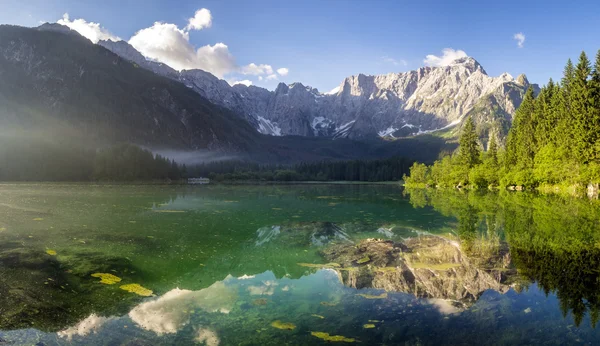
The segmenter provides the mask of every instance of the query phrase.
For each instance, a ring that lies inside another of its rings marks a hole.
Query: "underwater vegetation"
[[[95,273],[90,275],[93,277],[101,279],[100,283],[104,284],[111,285],[118,283],[122,281],[122,279],[112,274],[108,273]]]
[[[143,296],[148,297],[153,295],[153,291],[143,287],[141,285],[137,284],[128,284],[120,286],[120,289],[124,290],[128,292],[134,293],[140,296]]]
[[[357,341],[353,338],[350,338],[339,335],[330,335],[329,333],[321,332],[311,332],[311,336],[312,335],[320,339],[331,342],[347,342],[351,343]]]

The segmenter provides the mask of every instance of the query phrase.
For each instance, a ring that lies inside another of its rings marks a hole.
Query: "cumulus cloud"
[[[406,66],[408,65],[407,61],[402,59],[398,60],[395,59],[387,56],[383,56],[382,59],[384,62],[392,64],[395,66],[400,66],[398,65]]]
[[[277,68],[277,73],[282,76],[287,76],[289,72],[289,69],[287,68],[279,68],[278,70]]]
[[[201,47],[196,50],[189,41],[189,32],[180,29],[174,24],[156,22],[153,26],[139,31],[129,40],[130,44],[147,58],[162,62],[177,70],[190,69],[201,69],[209,72],[220,78],[226,74],[235,70],[236,66],[235,60],[224,43],[218,43],[212,46],[208,45]]]
[[[517,44],[519,48],[523,48],[524,47],[524,43],[526,39],[526,36],[521,32],[519,33],[514,34],[513,39],[517,41]]]
[[[455,50],[451,48],[446,48],[442,50],[442,56],[431,55],[427,55],[423,61],[426,66],[430,66],[434,67],[445,66],[449,65],[454,61],[460,58],[468,57],[464,51],[460,50]]]
[[[240,72],[245,75],[266,75],[273,74],[273,70],[272,66],[265,64],[256,65],[255,63],[251,63],[251,64],[241,67]]]
[[[101,40],[107,40],[118,41],[122,39],[112,34],[106,29],[102,27],[99,23],[89,22],[83,19],[76,19],[71,21],[68,13],[64,13],[63,18],[57,21],[58,24],[64,25],[77,32],[88,39],[94,43],[96,43]]]
[[[240,84],[247,86],[249,86],[253,84],[252,81],[245,79],[247,80],[240,80],[229,82],[229,84],[233,86],[233,85]]]
[[[161,62],[179,71],[186,69],[199,69],[209,72],[222,79],[227,75],[234,73],[259,76],[259,80],[268,79],[278,79],[276,74],[271,65],[253,63],[243,66],[237,64],[227,45],[223,43],[195,47],[190,41],[190,32],[212,27],[212,13],[207,9],[203,8],[196,11],[193,17],[188,19],[187,25],[182,29],[176,24],[160,22],[155,22],[152,26],[139,30],[127,41],[145,57],[150,60]],[[70,20],[66,12],[62,19],[58,20],[57,23],[68,26],[96,44],[100,40],[109,40],[117,41],[121,39],[112,34],[98,23],[88,22],[83,19]],[[277,71],[282,76],[288,73],[287,69],[283,68]],[[239,82],[248,85],[251,81],[246,79]]]
[[[206,28],[212,27],[212,17],[211,12],[207,9],[203,8],[196,11],[194,16],[188,20],[188,25],[186,26],[186,30],[200,30]]]

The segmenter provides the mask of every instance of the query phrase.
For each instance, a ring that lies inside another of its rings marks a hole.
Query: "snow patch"
[[[322,130],[326,129],[331,125],[331,121],[330,120],[320,116],[321,117],[316,117],[312,119],[311,123],[311,127],[315,136],[319,136],[319,133],[323,131]]]
[[[328,92],[325,93],[325,95],[332,95],[337,94],[340,90],[340,86],[338,86]]]
[[[421,130],[419,129],[418,133],[415,135],[418,135],[430,133],[442,130],[444,130],[457,125],[461,122],[461,119],[458,119],[441,128],[434,129],[430,130]]]
[[[397,131],[398,129],[394,127],[391,126],[386,129],[386,130],[380,131],[379,130],[378,135],[383,138],[384,137],[389,137],[387,136],[394,137],[393,134],[393,133]]]
[[[338,126],[334,132],[333,137],[334,139],[346,137],[349,131],[352,127],[356,120],[353,120],[339,127]]]
[[[258,116],[257,120],[259,121],[259,126],[258,131],[263,134],[271,135],[276,136],[282,136],[281,129],[281,128],[277,126],[277,124],[261,116]]]

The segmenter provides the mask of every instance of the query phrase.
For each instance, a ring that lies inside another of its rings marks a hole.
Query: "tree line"
[[[120,144],[99,150],[87,149],[73,143],[58,143],[43,141],[28,141],[12,139],[8,141],[0,141],[0,181],[136,181],[159,180],[177,180],[187,177],[186,166],[178,164],[174,161],[160,155],[155,155],[150,151],[131,144]]]
[[[561,82],[549,81],[536,96],[532,87],[527,90],[521,104],[515,113],[504,148],[499,147],[499,139],[492,135],[486,151],[480,142],[472,119],[466,119],[459,141],[459,146],[454,154],[443,157],[430,166],[415,163],[410,171],[410,176],[405,178],[407,185],[467,186],[479,187],[498,186],[514,186],[526,188],[546,187],[555,185],[574,186],[600,182],[600,49],[592,66],[586,54],[582,52],[576,65],[569,59],[564,70]]]
[[[402,157],[394,157],[387,159],[367,160],[331,161],[307,162],[290,165],[281,165],[263,164],[241,161],[222,161],[206,163],[188,168],[189,173],[194,176],[204,176],[217,181],[348,181],[368,181],[372,182],[383,181],[399,181],[403,175],[407,173],[413,161]]]
[[[25,139],[12,139],[3,142],[0,137],[0,181],[129,181],[168,180],[175,181],[192,177],[208,177],[215,181],[368,181],[397,181],[408,172],[413,161],[402,157],[394,157],[388,159],[308,162],[288,165],[278,164],[262,164],[250,161],[233,160],[209,162],[188,167],[172,160],[132,144],[123,143],[97,150],[89,148],[82,148],[80,143],[57,143],[53,141]]]

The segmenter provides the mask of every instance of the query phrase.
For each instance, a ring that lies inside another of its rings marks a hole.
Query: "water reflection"
[[[379,187],[363,188],[214,188],[203,190],[153,188],[92,191],[53,187],[48,191],[15,189],[0,197],[0,340],[20,344],[121,344],[126,341],[135,344],[310,344],[325,342],[317,336],[338,336],[366,343],[396,344],[485,343],[590,342],[600,337],[596,325],[600,303],[600,250],[599,209],[595,202],[520,194],[488,194],[418,190],[401,192]],[[128,284],[138,283],[158,294],[148,299],[122,290],[116,285],[102,285],[91,273],[112,273]],[[295,328],[273,328],[274,320]]]
[[[511,251],[505,255],[517,270],[519,276],[513,280],[515,288],[519,291],[535,283],[547,294],[556,294],[559,300],[561,312],[565,318],[571,311],[576,326],[580,325],[585,315],[589,314],[591,324],[594,329],[598,321],[600,309],[600,238],[600,202],[555,196],[544,196],[522,193],[483,194],[475,192],[443,192],[432,190],[407,190],[412,204],[418,207],[431,206],[444,214],[458,218],[458,234],[461,240],[461,246],[466,253],[479,255],[496,251],[505,244]]]

